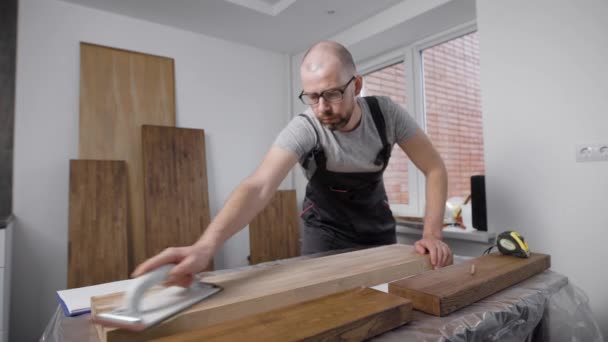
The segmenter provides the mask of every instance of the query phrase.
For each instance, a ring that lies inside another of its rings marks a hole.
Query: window
[[[426,131],[434,145],[442,157],[446,166],[448,174],[448,197],[459,196],[465,198],[470,194],[470,176],[484,173],[482,118],[480,98],[479,71],[479,58],[477,34],[475,32],[432,46],[421,51],[422,59]]]
[[[448,198],[456,196],[467,197],[470,192],[470,175],[484,173],[482,118],[480,99],[479,70],[479,54],[477,35],[472,25],[413,45],[401,50],[367,63],[360,68],[364,78],[363,95],[378,95],[389,96],[396,102],[404,106],[426,132],[443,159],[448,173]],[[384,180],[391,207],[395,215],[410,216],[423,216],[425,198],[424,191],[424,177],[413,165],[396,144],[393,155],[384,175]]]

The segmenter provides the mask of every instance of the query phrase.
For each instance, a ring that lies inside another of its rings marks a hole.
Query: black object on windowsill
[[[485,175],[474,175],[470,177],[471,185],[471,196],[472,224],[477,230],[484,231],[488,230],[486,203],[485,178]]]

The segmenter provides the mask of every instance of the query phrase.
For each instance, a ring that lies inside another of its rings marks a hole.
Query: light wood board
[[[201,328],[226,321],[232,320],[294,304],[362,286],[374,286],[417,274],[431,269],[429,257],[417,254],[412,246],[396,244],[322,257],[295,261],[285,265],[276,265],[271,267],[251,268],[243,271],[203,278],[207,282],[215,283],[223,287],[223,291],[207,299],[190,309],[159,325],[138,333],[98,326],[101,341],[140,341],[168,336]],[[122,293],[105,296],[93,297],[91,305],[93,314],[112,310],[120,306],[123,297]]]
[[[389,283],[389,293],[397,295],[412,300],[415,309],[437,316],[444,316],[524,280],[538,273],[550,268],[550,256],[542,254],[533,254],[528,258],[521,258],[494,253],[489,255],[479,257],[460,264],[456,264],[409,278]]]
[[[295,257],[300,255],[300,248],[299,219],[297,209],[296,190],[278,190],[274,195],[267,206],[255,217],[249,225],[250,245],[250,260],[251,264],[255,264],[263,262]]]
[[[199,129],[192,129],[144,125],[142,133],[142,141],[144,169],[145,230],[146,252],[147,256],[155,255],[168,247],[191,245],[200,237],[210,221],[207,177],[205,157],[205,148],[204,131]]]
[[[75,288],[120,280],[128,278],[127,237],[127,181],[126,162],[120,161],[70,160],[69,210],[68,271],[68,288]]]
[[[276,342],[304,341],[362,341],[398,327],[410,321],[412,316],[412,308],[411,301],[369,288],[357,288],[298,304],[264,313],[254,315],[238,320],[231,321],[198,330],[154,340],[158,342],[188,342],[203,341],[224,342],[243,341]]]
[[[127,164],[129,193],[129,260],[131,270],[148,257],[145,248],[144,211],[141,130],[143,124],[175,126],[174,64],[172,59],[85,43],[80,44],[80,104],[79,159],[106,159],[125,160]]]

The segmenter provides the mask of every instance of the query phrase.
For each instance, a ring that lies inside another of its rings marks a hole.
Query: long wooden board
[[[255,264],[263,262],[295,257],[300,255],[300,245],[299,220],[297,209],[296,190],[278,190],[268,204],[252,221],[249,225],[250,245],[250,260],[251,264]]]
[[[144,176],[145,230],[146,252],[147,256],[155,255],[167,247],[191,245],[200,237],[210,221],[205,151],[204,131],[199,129],[192,129],[144,125],[142,129],[142,140]]]
[[[524,280],[538,273],[550,268],[550,256],[542,254],[533,254],[528,258],[521,258],[495,253],[469,260],[463,263],[453,265],[405,279],[389,283],[389,293],[397,295],[412,300],[415,309],[437,316],[444,316]]]
[[[73,288],[109,282],[128,278],[127,241],[127,181],[126,162],[120,161],[70,160],[69,207],[68,277],[68,288]]]
[[[80,104],[79,159],[106,159],[125,160],[127,164],[129,193],[129,253],[130,269],[142,262],[148,257],[145,248],[145,235],[141,132],[141,125],[146,124],[175,126],[174,61],[169,58],[155,56],[85,43],[80,44]]]
[[[207,299],[190,309],[159,325],[138,333],[98,326],[101,341],[141,341],[168,336],[259,313],[362,286],[374,286],[417,274],[431,269],[429,258],[416,253],[413,246],[395,244],[391,245],[322,257],[295,261],[288,264],[269,267],[253,267],[243,271],[209,277],[202,279],[207,282],[215,283],[223,287],[223,291]],[[120,306],[123,297],[122,293],[92,298],[91,305],[93,314],[112,310]]]
[[[412,316],[412,308],[411,301],[369,288],[357,288],[298,304],[264,313],[254,315],[244,318],[181,334],[170,336],[153,341],[160,342],[193,342],[197,341],[230,342],[236,341],[267,342],[312,341],[362,341],[398,327],[410,321]]]

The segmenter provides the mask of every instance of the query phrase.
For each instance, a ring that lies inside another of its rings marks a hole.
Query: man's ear
[[[358,74],[354,77],[356,77],[354,81],[355,85],[355,96],[358,96],[360,93],[362,89],[363,85],[363,77],[360,75]]]

